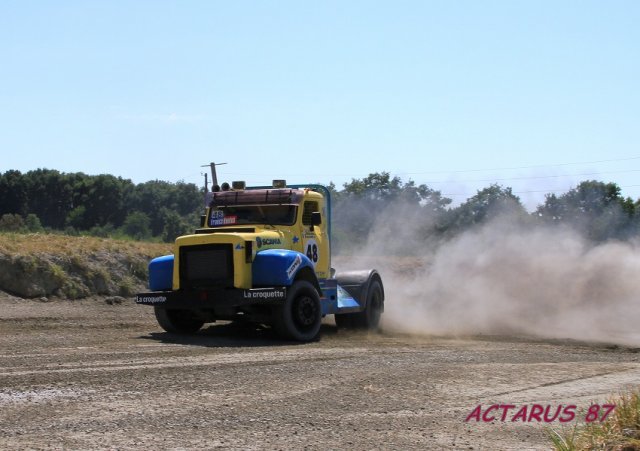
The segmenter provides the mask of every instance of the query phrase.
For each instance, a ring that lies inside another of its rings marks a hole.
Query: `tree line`
[[[620,187],[616,184],[591,180],[583,182],[562,195],[549,194],[533,213],[528,212],[511,188],[495,184],[482,189],[459,205],[451,207],[452,200],[426,185],[404,180],[382,171],[344,184],[340,190],[332,183],[334,247],[336,251],[360,247],[377,232],[381,241],[390,234],[404,234],[414,241],[435,243],[449,239],[465,231],[499,217],[521,226],[540,225],[567,226],[577,230],[589,239],[598,242],[614,239],[625,240],[637,237],[640,232],[640,202],[622,196]],[[135,184],[130,180],[105,174],[92,176],[81,173],[63,173],[47,168],[23,173],[11,169],[0,176],[0,231],[28,232],[61,231],[65,233],[171,241],[197,227],[203,210],[203,190],[192,183],[155,181]],[[416,250],[409,242],[407,248],[398,252]]]
[[[355,249],[373,241],[393,240],[393,249],[384,249],[402,254],[413,254],[426,245],[437,245],[466,231],[500,218],[502,224],[523,228],[541,226],[570,228],[595,243],[611,240],[628,240],[640,235],[640,202],[621,195],[621,189],[617,184],[591,180],[582,182],[562,195],[547,194],[544,201],[530,214],[510,187],[493,184],[482,189],[459,205],[451,207],[452,200],[425,185],[418,185],[410,180],[406,182],[385,172],[372,174],[362,179],[353,179],[339,190],[332,185],[335,200],[333,213],[334,247],[341,251]]]
[[[39,169],[23,173],[12,169],[0,175],[0,231],[62,231],[69,234],[84,233],[97,236],[126,236],[137,239],[157,238],[169,242],[197,226],[203,205],[203,194],[195,184],[182,182],[172,183],[157,180],[134,184],[131,180],[106,174],[93,176],[82,173],[62,173],[56,170]]]

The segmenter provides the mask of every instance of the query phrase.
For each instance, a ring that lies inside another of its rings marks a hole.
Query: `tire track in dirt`
[[[6,377],[25,376],[39,374],[96,372],[103,372],[179,368],[203,367],[212,366],[219,367],[227,365],[236,366],[255,365],[270,365],[287,362],[294,360],[306,362],[310,364],[314,362],[349,358],[353,355],[350,353],[343,356],[334,356],[335,352],[326,352],[322,350],[314,350],[306,353],[312,356],[284,352],[278,355],[267,356],[263,353],[257,354],[241,354],[217,355],[206,358],[181,357],[169,362],[162,362],[161,358],[144,360],[136,359],[128,362],[120,361],[112,361],[108,363],[100,362],[84,362],[80,364],[57,364],[45,368],[39,369],[8,371],[0,371],[0,377]]]
[[[589,344],[513,337],[467,338],[351,333],[338,330],[325,323],[320,341],[302,345],[277,341],[269,331],[218,324],[190,338],[161,333],[150,312],[133,305],[108,306],[86,303],[56,302],[45,304],[27,302],[7,309],[14,321],[0,321],[0,449],[209,449],[216,447],[227,449],[549,449],[541,424],[470,424],[463,421],[478,403],[584,403],[599,399],[640,380],[640,354],[623,348],[615,349]],[[50,319],[21,323],[20,315]],[[0,317],[6,314],[0,298]]]

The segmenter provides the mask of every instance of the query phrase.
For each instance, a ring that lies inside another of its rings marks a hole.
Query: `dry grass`
[[[94,295],[117,295],[127,297],[139,290],[144,289],[148,278],[148,263],[151,258],[172,253],[172,244],[142,242],[92,237],[75,237],[53,234],[24,234],[0,233],[0,266],[4,269],[0,275],[0,289],[19,297],[28,298],[53,296],[61,298],[76,299]]]
[[[560,431],[553,429],[548,430],[549,437],[553,444],[553,449],[560,451],[604,450],[619,451],[640,451],[640,388],[608,400],[607,404],[615,404],[615,410],[603,423],[595,422],[586,424],[582,426],[577,425],[571,428]]]
[[[0,233],[0,252],[9,255],[33,255],[44,254],[66,256],[83,256],[100,252],[114,252],[127,255],[140,255],[151,257],[172,253],[172,244],[131,241],[92,237],[76,237],[52,234],[26,234]]]

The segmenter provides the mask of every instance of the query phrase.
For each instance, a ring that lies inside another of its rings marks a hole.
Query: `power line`
[[[524,194],[545,193],[549,193],[547,194],[556,193],[565,193],[573,188],[559,188],[557,189],[548,189],[536,190],[516,191],[512,191],[513,194]],[[470,193],[461,193],[457,194],[449,193],[443,193],[440,195],[448,197],[463,197],[470,196]],[[633,185],[619,185],[620,188],[640,187],[640,185],[635,184]]]
[[[397,172],[400,174],[413,175],[436,174],[468,173],[471,172],[485,172],[529,169],[544,168],[563,167],[575,165],[596,164],[640,160],[640,156],[631,157],[586,161],[570,162],[551,164],[542,164],[523,166],[488,168],[475,168],[455,170],[422,171],[410,172]],[[288,173],[279,175],[284,176],[324,177],[354,177],[361,176],[361,174],[338,174],[334,173],[330,174]],[[255,176],[265,175],[262,173],[248,173],[224,172],[228,175]]]
[[[429,180],[420,182],[427,185],[444,184],[469,183],[474,182],[502,182],[509,181],[530,180],[553,179],[578,177],[607,175],[614,174],[635,173],[640,172],[640,169],[628,169],[630,170],[610,171],[603,171],[568,174],[543,175],[537,176],[505,177],[497,178],[473,179],[438,180]],[[270,183],[270,181],[254,181],[254,183]]]
[[[468,169],[462,170],[440,171],[409,172],[403,172],[403,174],[411,175],[422,174],[437,174],[475,172],[482,172],[510,170],[529,169],[553,167],[561,167],[573,165],[590,164],[596,164],[612,162],[616,162],[636,160],[640,160],[640,156],[631,157],[616,159],[611,159],[591,161],[573,162],[553,164],[546,164],[512,167],[506,167],[487,169]]]
[[[600,164],[614,162],[624,162],[640,160],[640,156],[576,162],[569,162],[553,164],[544,164],[524,166],[481,169],[480,168],[459,170],[402,172],[395,175],[449,174],[456,174],[529,169],[563,167],[577,165]],[[569,174],[563,174],[528,176],[473,179],[459,179],[447,181],[433,180],[422,182],[427,185],[442,184],[456,184],[480,182],[485,183],[525,180],[532,180],[555,179],[577,177],[598,176],[609,174],[638,173],[640,169],[628,169],[626,170],[588,172]],[[287,173],[280,176],[291,177],[304,177],[308,179],[314,177],[346,177],[357,178],[361,176],[357,174],[299,174]],[[514,194],[565,193],[571,188],[556,188],[554,189],[542,189],[513,191]],[[442,196],[455,197],[469,197],[476,193],[443,193]],[[255,174],[229,172],[224,175],[255,176],[263,176],[265,173]],[[624,185],[619,188],[632,188],[640,185]],[[270,181],[254,181],[251,183],[270,183]]]
[[[542,176],[528,176],[504,178],[478,179],[472,179],[449,181],[424,181],[425,184],[470,182],[495,182],[504,181],[527,180],[557,178],[582,177],[583,176],[594,176],[605,174],[620,174],[625,173],[640,172],[640,169],[628,169],[630,170],[612,171],[603,171],[572,174],[562,174]]]

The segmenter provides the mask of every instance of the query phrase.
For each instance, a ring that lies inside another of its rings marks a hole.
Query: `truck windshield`
[[[258,224],[281,225],[294,225],[297,212],[297,205],[278,204],[280,205],[236,205],[220,206],[211,209],[209,220],[209,227],[216,227],[240,224]]]

